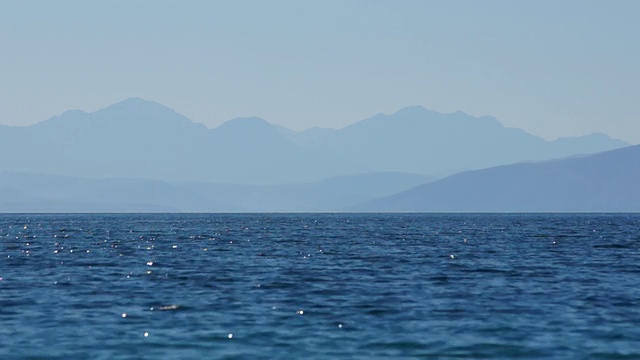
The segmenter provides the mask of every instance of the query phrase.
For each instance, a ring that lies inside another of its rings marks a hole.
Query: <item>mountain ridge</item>
[[[525,163],[498,166],[480,170],[466,171],[393,195],[377,199],[349,209],[354,211],[413,212],[610,212],[640,212],[640,171],[640,144],[627,147],[590,155],[552,161]]]
[[[145,99],[140,97],[129,97],[92,112],[88,112],[80,109],[72,109],[64,111],[62,113],[29,125],[12,125],[0,124],[0,127],[21,128],[26,128],[31,127],[54,120],[72,116],[93,114],[105,112],[115,112],[115,110],[127,109],[128,110],[134,109],[139,110],[142,105],[146,110],[153,108],[160,109],[175,114],[191,123],[213,130],[231,122],[254,119],[267,124],[295,133],[302,133],[319,130],[324,131],[338,131],[360,123],[365,123],[370,120],[380,117],[388,117],[396,115],[417,114],[434,114],[440,116],[462,116],[472,118],[479,120],[487,120],[492,123],[497,124],[506,129],[513,129],[521,131],[548,142],[593,136],[604,137],[610,140],[616,140],[627,145],[633,145],[625,141],[614,138],[603,132],[597,132],[573,136],[564,136],[549,140],[547,140],[537,135],[532,134],[523,129],[505,126],[496,118],[490,115],[472,116],[465,112],[460,110],[448,113],[428,109],[421,105],[408,105],[390,114],[382,113],[378,113],[364,119],[356,121],[339,128],[333,128],[318,126],[317,125],[301,130],[293,130],[288,127],[269,122],[258,116],[243,116],[232,118],[215,127],[209,127],[204,124],[196,122],[190,119],[171,108],[154,101]]]
[[[0,171],[18,171],[86,177],[113,177],[154,179],[168,181],[198,181],[252,184],[275,184],[309,182],[331,177],[376,172],[417,173],[430,176],[527,160],[541,160],[606,150],[626,145],[625,143],[602,136],[564,139],[558,143],[548,142],[518,129],[505,128],[493,116],[476,118],[461,112],[443,114],[417,106],[403,108],[390,115],[379,114],[340,129],[312,128],[299,132],[274,125],[258,117],[236,118],[210,129],[161,104],[139,98],[130,98],[90,113],[79,110],[68,111],[33,125],[24,127],[0,127],[0,153],[11,155],[0,156]]]
[[[418,174],[376,173],[337,177],[311,183],[268,185],[250,185],[217,183],[171,182],[143,179],[114,178],[100,179],[17,172],[0,172],[0,212],[139,212],[267,212],[335,211],[375,198],[381,194],[390,194],[408,189],[431,180]]]

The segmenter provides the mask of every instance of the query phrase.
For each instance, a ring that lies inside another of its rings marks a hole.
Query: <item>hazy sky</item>
[[[640,144],[640,1],[511,1],[406,1],[165,1],[0,1],[0,123],[12,125],[31,124],[70,109],[93,111],[128,97],[137,96],[162,103],[211,128],[233,117],[255,115],[298,130],[313,126],[340,127],[380,112],[393,112],[407,105],[420,105],[442,112],[464,111],[473,115],[494,115],[506,126],[518,127],[550,139],[599,131]]]

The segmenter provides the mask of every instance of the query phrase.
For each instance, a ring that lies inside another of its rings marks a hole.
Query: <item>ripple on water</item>
[[[0,358],[173,358],[484,358],[588,358],[621,359],[640,358],[640,307],[637,283],[640,260],[637,233],[640,228],[640,215],[619,215],[341,214],[159,214],[125,214],[121,215],[6,215],[0,218]]]

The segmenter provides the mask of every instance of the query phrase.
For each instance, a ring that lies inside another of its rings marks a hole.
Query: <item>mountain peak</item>
[[[62,114],[43,121],[37,124],[37,127],[82,126],[88,126],[88,124],[120,124],[114,126],[136,126],[144,128],[151,129],[151,126],[161,125],[185,127],[189,128],[196,127],[206,128],[204,125],[195,123],[186,117],[165,106],[153,101],[146,100],[138,97],[133,97],[118,102],[106,107],[90,113],[80,110],[72,110],[66,111]]]
[[[272,129],[273,125],[261,118],[257,117],[238,117],[229,120],[222,124],[216,129],[223,130],[230,130],[230,129],[243,131],[241,130],[262,129]]]
[[[132,97],[113,104],[105,108],[99,110],[91,115],[104,120],[124,122],[130,123],[133,122],[152,124],[172,124],[194,125],[195,123],[183,115],[178,113],[172,109],[156,102],[137,97]],[[201,123],[196,125],[204,127]]]
[[[435,112],[432,110],[427,109],[424,107],[420,105],[411,105],[413,106],[408,106],[401,109],[392,114],[392,116],[401,116],[403,117],[408,116],[406,117],[412,116],[410,117],[417,116],[423,116],[426,114],[431,114]]]
[[[138,97],[131,97],[118,102],[100,110],[99,111],[133,112],[160,111],[169,111],[174,112],[173,110],[165,106],[153,101],[148,100]]]

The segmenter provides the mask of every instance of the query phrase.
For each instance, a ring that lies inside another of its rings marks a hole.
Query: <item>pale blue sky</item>
[[[640,1],[363,1],[0,1],[0,124],[31,124],[70,109],[95,110],[128,97],[138,96],[164,104],[211,128],[233,117],[255,115],[298,130],[313,126],[340,127],[380,112],[390,113],[408,105],[421,105],[441,112],[464,111],[473,115],[495,115],[504,125],[521,128],[550,139],[599,131],[635,143],[640,143],[640,40]]]

